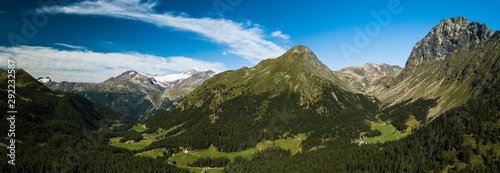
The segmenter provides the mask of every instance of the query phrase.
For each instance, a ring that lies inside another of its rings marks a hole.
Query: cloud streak
[[[278,31],[280,30],[273,32],[270,34],[274,37],[283,38],[281,39],[287,40],[291,37],[290,36],[282,33],[282,31]]]
[[[56,45],[72,49],[77,49],[84,50],[88,48],[82,46],[78,46],[62,43],[53,43]]]
[[[95,82],[101,82],[109,78],[120,74],[128,70],[134,70],[150,74],[167,74],[175,72],[190,70],[194,67],[204,71],[211,70],[218,72],[226,70],[222,63],[203,61],[180,56],[172,57],[163,57],[133,52],[129,53],[104,53],[81,50],[59,50],[51,47],[29,46],[7,47],[0,46],[0,59],[12,59],[16,60],[16,66],[30,72],[34,77],[49,76],[55,81]]]
[[[101,0],[93,1],[88,0],[64,6],[47,6],[37,9],[37,12],[58,13],[80,15],[94,15],[125,19],[135,20],[153,24],[159,27],[164,27],[173,28],[180,31],[194,32],[218,44],[229,46],[228,52],[242,57],[255,63],[263,59],[277,57],[286,51],[285,49],[275,43],[265,39],[264,30],[258,25],[254,25],[247,23],[239,23],[225,19],[201,18],[193,18],[186,15],[176,15],[172,13],[165,13],[161,14],[152,9],[158,5],[157,1],[149,1],[141,2],[141,0]],[[277,36],[283,38],[290,37],[279,32]]]

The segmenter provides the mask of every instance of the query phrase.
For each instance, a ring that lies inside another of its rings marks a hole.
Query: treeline
[[[395,126],[398,130],[402,131],[406,130],[407,126],[406,123],[410,116],[411,115],[415,116],[416,120],[425,125],[427,119],[427,115],[430,108],[436,106],[438,98],[434,99],[426,99],[420,98],[412,102],[412,99],[406,100],[401,102],[397,104],[384,109],[379,112],[379,117],[382,121],[391,120],[391,124]]]
[[[132,128],[133,128],[133,127],[136,123],[137,122],[133,122],[129,123],[126,123],[118,126],[114,126],[112,129],[113,132],[125,132]]]
[[[366,137],[367,137],[371,138],[376,136],[380,136],[382,135],[381,131],[380,131],[377,129],[373,130],[371,130],[363,135]]]
[[[207,157],[203,157],[201,158],[200,158],[191,163],[188,163],[188,166],[193,167],[225,167],[230,161],[231,160],[227,157],[217,157],[213,158]]]
[[[150,128],[146,129],[148,130],[143,131],[143,133],[148,134],[152,134],[157,133],[158,129],[158,127],[154,127]]]
[[[143,139],[143,136],[141,134],[134,130],[129,130],[129,131],[121,133],[121,135],[124,137],[120,139],[120,142],[125,142],[131,140],[135,142],[137,142]]]

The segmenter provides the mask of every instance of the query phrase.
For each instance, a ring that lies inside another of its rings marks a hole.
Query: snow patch
[[[188,78],[192,75],[182,73],[178,74],[174,74],[164,75],[157,75],[153,77],[156,81],[161,82],[170,82],[182,79],[184,79]]]
[[[48,77],[40,77],[39,76],[38,81],[42,83],[46,83],[51,82],[51,79]]]

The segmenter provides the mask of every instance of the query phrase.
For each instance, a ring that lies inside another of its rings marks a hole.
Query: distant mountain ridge
[[[401,72],[402,68],[398,66],[392,66],[384,63],[380,64],[368,63],[363,65],[347,67],[335,72],[342,80],[346,81],[349,85],[358,90],[364,92],[370,87],[384,81],[384,78],[397,75]]]
[[[152,76],[132,70],[124,72],[116,77],[112,77],[100,83],[74,82],[69,82],[65,81],[59,82],[54,82],[48,77],[39,77],[38,81],[50,87],[51,89],[66,92],[72,92],[86,90],[93,88],[102,91],[111,91],[115,92],[122,91],[137,91],[146,93],[167,90],[165,89],[179,88],[179,86],[192,87],[184,82],[187,78],[192,83],[193,79],[203,79],[211,77],[216,73],[211,70],[205,71],[198,71],[196,67],[191,70],[176,74],[156,75]]]
[[[76,93],[84,96],[92,101],[106,105],[124,114],[133,116],[139,120],[144,120],[153,115],[171,109],[176,106],[180,100],[196,87],[215,74],[213,71],[199,71],[194,68],[192,70],[177,74],[152,76],[132,70],[124,72],[116,77],[112,77],[100,83],[66,82],[52,82],[49,77],[41,78],[37,80],[54,91]]]

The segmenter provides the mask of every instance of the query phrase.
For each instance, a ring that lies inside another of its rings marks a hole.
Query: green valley
[[[376,123],[372,123],[371,128],[373,130],[377,130],[381,131],[382,135],[369,138],[371,137],[364,137],[363,140],[369,142],[369,143],[373,143],[391,141],[397,140],[402,138],[406,135],[404,135],[392,125],[380,124]]]
[[[255,148],[251,148],[241,151],[229,153],[218,151],[216,147],[212,145],[206,149],[198,149],[192,150],[187,148],[183,149],[179,149],[179,151],[168,156],[166,154],[168,149],[162,148],[154,149],[145,151],[144,148],[146,147],[154,141],[157,141],[157,138],[162,136],[169,132],[168,130],[164,131],[161,129],[152,134],[147,134],[143,133],[142,136],[145,138],[137,142],[132,143],[118,142],[123,137],[116,137],[110,138],[109,145],[124,148],[139,152],[134,156],[138,157],[141,156],[153,158],[162,157],[168,157],[167,162],[171,164],[175,163],[176,166],[187,168],[192,171],[194,170],[198,170],[201,168],[190,167],[187,165],[201,158],[209,158],[228,157],[231,161],[238,156],[249,158],[256,153],[265,149],[275,147],[280,147],[289,150],[294,154],[299,152],[302,150],[300,144],[307,137],[303,134],[285,139],[278,139],[274,141],[265,140],[258,143]],[[133,127],[127,130],[134,130],[141,133],[147,130],[144,125],[139,123],[132,126]],[[222,171],[223,167],[219,168],[211,168],[210,171]],[[114,126],[119,127],[120,125]],[[188,151],[188,153],[184,152]]]

